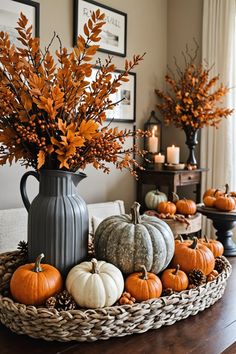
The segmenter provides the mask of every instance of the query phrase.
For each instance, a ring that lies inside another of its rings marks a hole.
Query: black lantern
[[[154,158],[155,154],[159,153],[161,149],[161,136],[162,124],[155,114],[155,111],[151,111],[151,115],[147,121],[144,125],[144,130],[150,132],[150,136],[149,137],[145,137],[144,144],[144,149],[149,152],[148,153],[147,157],[151,164],[154,164]]]

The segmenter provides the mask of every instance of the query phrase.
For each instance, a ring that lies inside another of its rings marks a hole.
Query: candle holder
[[[151,111],[151,115],[147,121],[144,125],[144,130],[150,132],[150,136],[149,137],[145,137],[144,142],[144,150],[148,151],[147,158],[149,161],[147,164],[148,167],[153,167],[155,163],[155,155],[159,152],[161,151],[161,140],[162,124],[155,114],[155,111]]]

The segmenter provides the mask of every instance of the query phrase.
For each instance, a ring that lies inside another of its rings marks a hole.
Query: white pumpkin
[[[163,201],[167,201],[167,197],[166,194],[161,192],[157,189],[156,190],[152,190],[148,192],[147,193],[145,196],[145,204],[147,208],[152,210],[156,210],[159,203]]]
[[[71,269],[66,279],[66,289],[71,294],[78,305],[85,308],[99,308],[113,305],[121,296],[124,288],[124,279],[120,270],[115,266],[104,261],[98,261],[92,258],[91,262],[83,262]]]

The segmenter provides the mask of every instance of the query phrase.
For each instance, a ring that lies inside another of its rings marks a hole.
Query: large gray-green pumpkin
[[[148,192],[147,193],[145,196],[145,204],[148,209],[154,209],[156,210],[159,203],[163,201],[167,201],[167,197],[166,194],[161,192],[157,189],[156,190],[152,190]]]
[[[128,274],[140,270],[140,265],[145,265],[147,270],[157,274],[166,268],[173,256],[174,252],[174,236],[169,226],[163,221],[155,217],[145,215],[139,216],[139,210],[140,206],[136,201],[131,209],[131,215],[122,215],[112,216],[105,219],[100,223],[95,233],[95,253],[97,258],[111,263],[118,267],[123,273]]]

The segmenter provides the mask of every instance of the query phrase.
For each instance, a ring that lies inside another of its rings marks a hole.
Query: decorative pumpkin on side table
[[[40,305],[44,303],[46,299],[60,292],[62,288],[63,282],[62,277],[60,273],[56,268],[51,265],[47,264],[41,264],[41,261],[45,254],[41,254],[36,258],[35,264],[33,263],[26,264],[21,266],[14,272],[10,282],[10,288],[12,296],[15,300],[23,304],[28,305]]]
[[[168,201],[166,202],[160,202],[162,203],[158,204],[157,209],[159,213],[168,214],[175,214],[176,212],[176,205],[172,202]]]
[[[235,199],[229,195],[227,194],[224,195],[219,197],[217,197],[215,202],[214,203],[214,207],[219,210],[222,211],[227,211],[225,212],[232,211],[235,207]]]
[[[66,286],[67,290],[72,296],[79,306],[87,308],[99,308],[113,305],[121,296],[124,288],[124,280],[121,271],[113,265],[104,261],[98,261],[92,258],[91,262],[83,262],[71,269],[66,279]]]
[[[131,216],[127,214],[108,217],[101,222],[95,232],[95,254],[97,258],[102,259],[117,266],[124,274],[129,274],[140,270],[140,264],[145,265],[146,269],[156,274],[165,269],[173,257],[174,251],[174,237],[172,231],[166,223],[158,218],[145,215],[140,216],[139,212],[140,204],[135,202],[131,209]]]
[[[196,214],[197,208],[196,204],[193,200],[189,199],[181,199],[176,202],[177,213],[184,215],[192,215]]]
[[[147,208],[152,210],[156,210],[159,203],[164,201],[165,203],[167,200],[167,195],[161,192],[157,189],[156,190],[152,190],[148,192],[147,193],[145,197],[145,203]]]
[[[162,290],[162,285],[161,281],[158,276],[153,273],[149,272],[147,272],[146,268],[143,264],[141,267],[142,271],[133,273],[128,276],[125,281],[125,289],[138,301],[145,301],[152,298],[158,298],[161,296]]]

